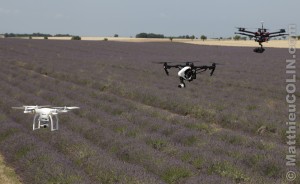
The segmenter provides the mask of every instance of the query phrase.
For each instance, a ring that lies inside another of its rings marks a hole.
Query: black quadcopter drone
[[[281,29],[278,31],[274,32],[270,32],[266,31],[269,29],[265,29],[263,25],[263,20],[262,23],[262,27],[260,28],[255,32],[250,31],[246,30],[246,28],[239,27],[237,28],[239,32],[235,32],[235,34],[239,34],[242,35],[247,36],[251,39],[254,38],[256,42],[258,42],[260,46],[260,47],[254,49],[253,51],[257,53],[262,53],[266,50],[263,47],[262,43],[265,42],[269,41],[270,38],[287,35],[289,34],[283,34],[286,32],[285,29]]]
[[[202,65],[204,66],[195,66],[193,62],[186,62],[185,64],[171,65],[167,64],[172,62],[157,62],[155,63],[163,64],[164,69],[167,75],[169,75],[169,73],[168,69],[174,68],[178,68],[179,70],[178,75],[180,80],[180,84],[177,86],[180,88],[185,88],[185,86],[186,86],[184,82],[185,80],[190,82],[196,79],[196,75],[203,72],[207,70],[211,70],[210,75],[211,76],[212,76],[216,68],[216,64],[218,63],[212,63],[212,65],[210,66]]]

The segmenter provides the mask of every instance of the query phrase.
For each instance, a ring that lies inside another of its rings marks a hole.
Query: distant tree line
[[[193,35],[189,35],[173,36],[164,36],[163,34],[147,33],[143,33],[145,32],[141,33],[140,33],[136,35],[136,38],[169,38],[170,40],[178,38],[176,39],[196,39],[198,38]]]
[[[148,33],[140,33],[136,35],[136,38],[164,38],[166,37],[162,34]]]
[[[4,37],[50,37],[53,35],[40,33],[24,34],[20,34],[10,33],[6,33],[5,32]]]
[[[183,35],[181,36],[175,37],[173,38],[187,39],[195,39],[197,38],[193,35],[189,36],[191,35]]]
[[[71,37],[74,35],[64,34],[55,34],[55,35],[40,33],[24,34],[7,33],[6,33],[5,32],[4,37],[8,38],[11,37],[54,37],[52,36],[57,37]]]
[[[247,37],[241,37],[240,35],[236,35],[232,38],[235,40],[247,40]]]
[[[72,37],[74,35],[66,34],[55,34],[54,37]]]

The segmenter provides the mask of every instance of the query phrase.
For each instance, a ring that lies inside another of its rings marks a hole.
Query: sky
[[[65,34],[84,36],[112,36],[117,33],[121,37],[133,37],[140,32],[163,34],[167,36],[194,35],[198,37],[205,35],[211,38],[233,36],[236,30],[235,27],[257,28],[261,26],[261,21],[264,21],[265,26],[271,31],[281,28],[287,28],[289,24],[294,24],[298,25],[298,34],[300,31],[300,0],[253,0],[249,1],[241,0],[153,0],[66,0],[0,0],[0,34],[7,33],[30,33]]]

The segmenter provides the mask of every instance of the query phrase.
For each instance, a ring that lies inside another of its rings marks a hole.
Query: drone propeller
[[[226,65],[223,63],[211,62],[212,64],[217,65]]]
[[[53,107],[51,108],[56,110],[55,111],[54,113],[57,113],[55,114],[60,113],[65,113],[71,110],[75,109],[79,109],[79,107],[70,107],[64,106],[66,107]]]
[[[201,62],[203,61],[196,60],[194,61],[175,61],[171,62],[173,61],[167,62],[153,62],[151,63],[159,64],[163,64],[168,63],[166,64],[171,63],[185,63],[183,64],[190,63],[196,63]]]
[[[12,109],[21,109],[22,110],[26,108],[24,107],[12,107]]]
[[[65,106],[63,107],[51,107],[51,108],[59,110],[68,110],[79,109],[79,107],[73,106],[69,107]]]
[[[157,64],[172,63],[176,63],[174,62],[151,62]]]
[[[246,28],[242,27],[234,27],[240,31],[245,31]]]
[[[11,107],[14,109],[31,109],[40,108],[51,107],[51,105],[47,105],[37,106],[39,105],[31,106],[33,105],[29,106],[25,106],[25,105],[21,107]]]
[[[74,107],[65,107],[67,110],[80,109],[80,107],[72,106]]]

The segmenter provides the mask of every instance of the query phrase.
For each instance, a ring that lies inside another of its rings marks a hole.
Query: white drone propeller
[[[40,106],[36,105],[34,106],[30,105],[30,106],[14,107],[11,108],[16,109],[31,109],[40,108],[51,107],[51,105],[46,105]]]

